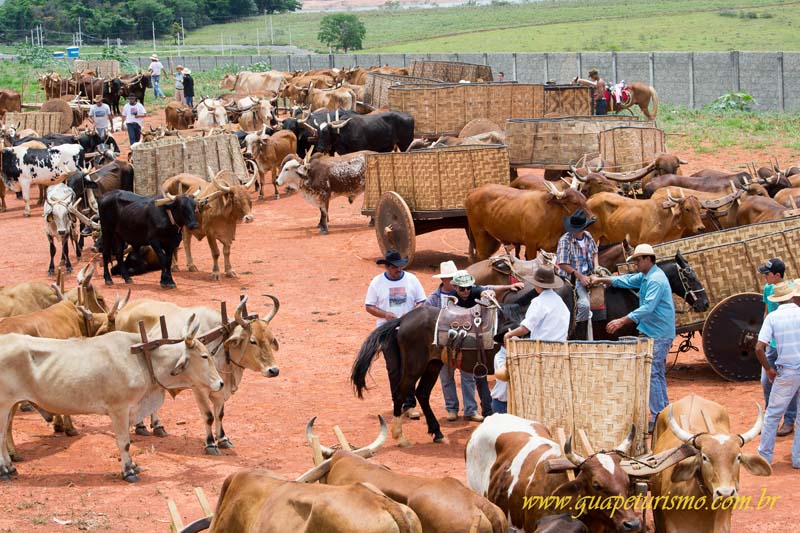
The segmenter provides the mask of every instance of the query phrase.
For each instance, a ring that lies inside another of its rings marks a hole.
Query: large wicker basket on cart
[[[791,279],[800,276],[800,215],[782,220],[753,224],[672,241],[654,246],[658,258],[674,257],[678,250],[693,267],[704,287],[710,303],[709,310],[702,313],[693,311],[683,300],[675,298],[677,331],[691,336],[694,332],[701,331],[703,350],[709,363],[718,374],[731,381],[743,381],[759,379],[760,367],[754,352],[757,336],[763,321],[764,305],[762,297],[763,277],[758,275],[757,267],[773,257],[781,257],[786,265],[786,278]],[[620,265],[620,272],[632,271],[632,265]]]
[[[470,63],[442,61],[413,61],[410,71],[410,75],[416,77],[420,77],[438,80],[446,82],[458,83],[463,80],[469,82],[489,82],[493,81],[492,70],[490,66]]]
[[[468,228],[464,200],[472,189],[488,183],[509,184],[508,154],[505,146],[491,145],[463,146],[395,153],[373,154],[367,156],[366,182],[362,215],[374,216],[377,240],[382,252],[393,247],[413,260],[416,244],[416,235],[446,228]]]

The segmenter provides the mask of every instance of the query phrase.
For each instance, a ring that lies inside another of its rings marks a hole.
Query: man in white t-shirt
[[[365,309],[371,315],[377,318],[376,327],[390,320],[400,317],[417,307],[424,305],[426,298],[426,294],[421,284],[415,275],[402,269],[408,264],[408,257],[402,257],[398,251],[390,249],[386,253],[384,258],[377,261],[377,265],[384,265],[385,271],[374,278],[369,285],[365,301]],[[403,404],[403,411],[411,409],[416,405],[413,388]],[[420,414],[415,411],[411,411],[408,416],[413,419],[420,419]],[[392,372],[387,363],[387,370]]]
[[[146,114],[145,109],[141,103],[138,103],[136,95],[132,94],[128,96],[129,102],[124,106],[122,112],[129,137],[129,141],[131,145],[139,141],[141,137],[143,118]]]
[[[109,128],[111,112],[110,107],[104,103],[101,94],[94,97],[94,104],[90,106],[89,114],[89,118],[100,138],[104,140],[106,139],[106,134]]]
[[[150,58],[151,62],[148,69],[151,74],[151,78],[154,94],[156,98],[165,98],[165,95],[161,89],[159,84],[160,82],[160,78],[164,69],[163,65],[158,58],[157,54],[153,54]]]

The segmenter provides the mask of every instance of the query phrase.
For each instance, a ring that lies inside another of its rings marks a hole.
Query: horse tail
[[[351,375],[351,381],[355,387],[358,398],[363,398],[363,392],[367,390],[366,379],[366,375],[372,363],[387,342],[396,342],[397,328],[400,323],[401,318],[396,318],[388,321],[376,328],[366,339],[362,345],[358,355],[352,366]]]
[[[654,86],[650,86],[649,88],[651,95],[651,100],[653,105],[651,114],[653,119],[657,118],[658,108],[658,102],[659,104],[658,95],[656,90]]]

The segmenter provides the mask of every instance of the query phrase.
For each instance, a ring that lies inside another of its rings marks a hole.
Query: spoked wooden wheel
[[[400,195],[393,191],[388,191],[381,196],[375,212],[375,228],[377,240],[383,254],[389,249],[395,249],[403,256],[409,256],[409,265],[413,262],[416,236],[414,223],[410,209]]]
[[[714,370],[725,379],[732,381],[752,381],[760,378],[761,368],[754,351],[758,333],[763,321],[764,306],[762,295],[757,293],[742,293],[730,296],[719,303],[709,312],[704,325],[702,336],[703,347],[706,358]]]

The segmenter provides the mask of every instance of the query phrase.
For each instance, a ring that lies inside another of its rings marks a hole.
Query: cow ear
[[[772,468],[768,462],[758,454],[740,454],[740,464],[751,474],[757,476],[770,476],[772,473]]]
[[[700,458],[702,454],[698,454],[697,456],[681,462],[676,465],[671,476],[671,480],[673,483],[691,480],[694,476],[700,463]]]
[[[555,491],[551,494],[556,497],[561,496],[569,496],[573,497],[581,493],[584,489],[582,480],[578,479],[564,483],[555,489]],[[578,498],[576,498],[571,501],[574,501]]]
[[[277,339],[275,338],[273,338],[271,342],[271,345],[274,350],[277,351],[279,350],[279,343]]]
[[[177,376],[185,370],[188,363],[188,353],[185,349],[181,356],[176,365],[170,374],[173,376]]]

